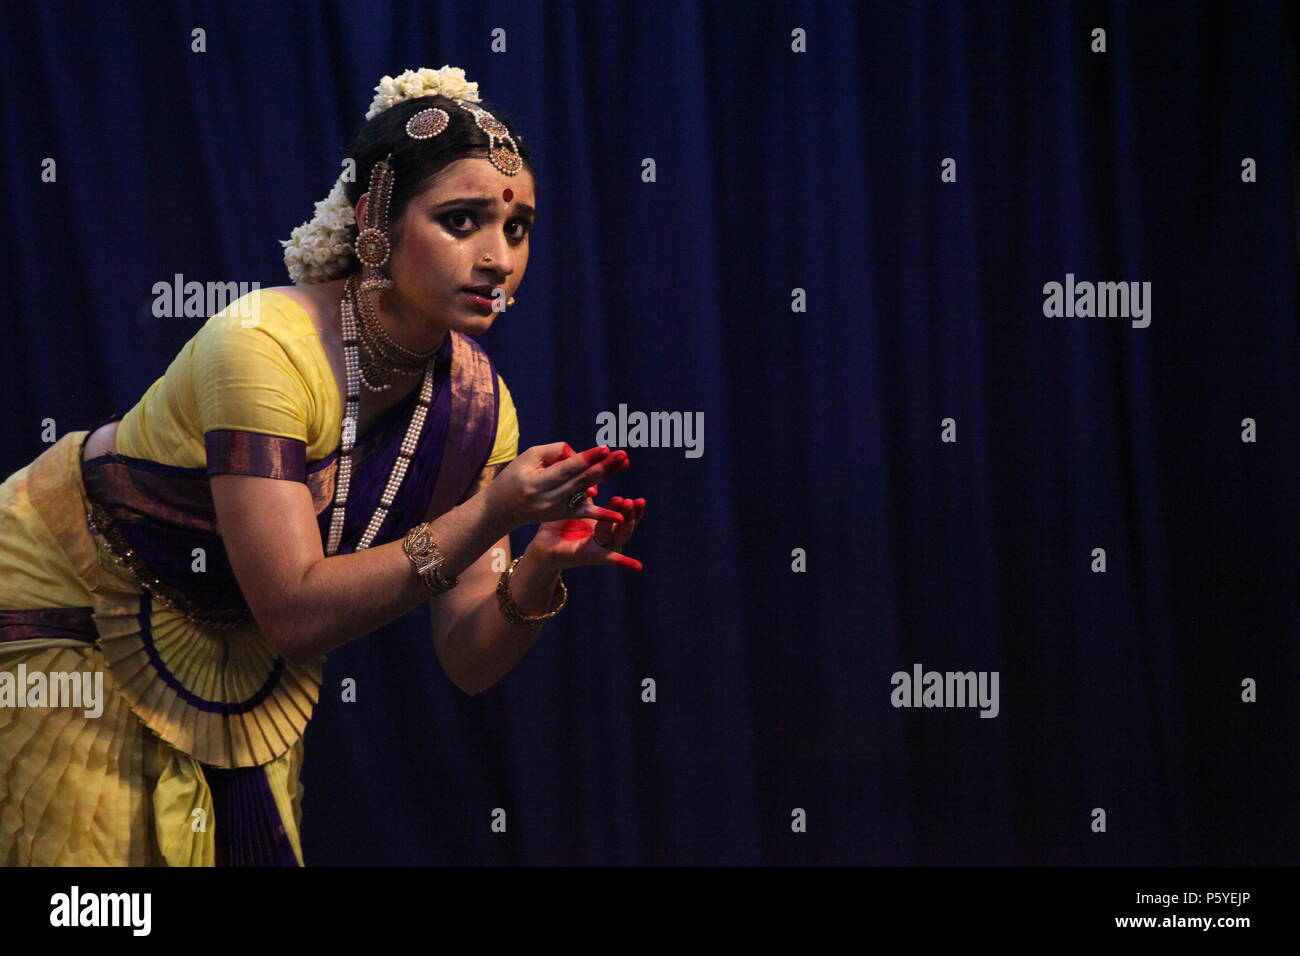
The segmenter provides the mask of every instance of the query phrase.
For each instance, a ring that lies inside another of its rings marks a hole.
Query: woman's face
[[[396,236],[395,247],[386,269],[395,284],[387,293],[397,313],[422,319],[434,330],[452,329],[478,336],[492,326],[498,312],[472,300],[464,291],[469,286],[504,288],[499,307],[518,289],[526,268],[536,205],[533,176],[526,168],[514,176],[504,175],[486,159],[468,158],[451,163],[423,193],[413,198],[390,234]],[[487,304],[494,301],[493,293],[485,290]]]

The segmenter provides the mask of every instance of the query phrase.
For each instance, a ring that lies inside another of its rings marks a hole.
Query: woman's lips
[[[462,293],[473,306],[480,311],[487,313],[493,311],[493,299],[468,290],[462,290]]]

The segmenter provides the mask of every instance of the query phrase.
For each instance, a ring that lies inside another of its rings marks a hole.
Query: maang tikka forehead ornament
[[[488,111],[456,97],[453,101],[460,108],[474,115],[477,126],[489,137],[489,158],[493,165],[505,175],[514,176],[522,169],[523,165],[516,143],[505,125]],[[443,133],[450,126],[450,118],[446,111],[435,107],[416,113],[406,123],[406,133],[414,139],[428,139]],[[509,148],[497,144],[499,139],[509,144]]]

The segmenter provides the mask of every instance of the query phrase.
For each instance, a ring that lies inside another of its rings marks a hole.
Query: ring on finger
[[[587,497],[586,489],[580,489],[569,498],[567,504],[567,508],[570,512],[580,507]]]

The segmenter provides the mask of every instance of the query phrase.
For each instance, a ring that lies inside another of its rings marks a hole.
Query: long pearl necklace
[[[352,453],[359,416],[360,389],[362,382],[362,368],[358,353],[359,337],[353,299],[363,303],[365,294],[357,276],[348,277],[340,307],[346,375],[346,408],[341,429],[341,446],[337,466],[334,503],[326,551],[327,557],[336,554],[341,540],[352,467]],[[369,547],[388,513],[414,454],[432,398],[437,348],[425,366],[418,399],[380,501],[355,549],[359,552]],[[391,382],[374,389],[368,380],[365,384],[370,391],[382,391],[390,387]]]

